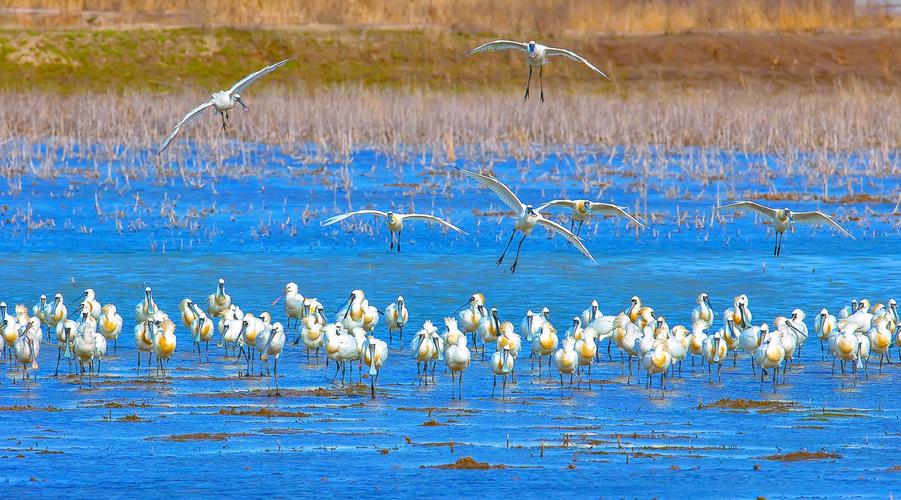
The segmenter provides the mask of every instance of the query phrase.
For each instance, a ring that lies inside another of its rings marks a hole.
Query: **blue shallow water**
[[[862,217],[847,224],[859,238],[851,242],[824,230],[801,228],[786,237],[782,259],[771,258],[773,234],[748,215],[726,224],[708,221],[717,193],[767,193],[771,187],[748,172],[767,164],[781,185],[817,195],[820,189],[795,163],[787,165],[774,156],[691,151],[663,154],[648,172],[621,155],[549,156],[537,165],[500,158],[491,168],[525,199],[598,195],[598,182],[610,183],[600,197],[634,208],[639,181],[650,185],[640,213],[654,213],[654,228],[637,235],[619,222],[602,220],[582,231],[601,267],[591,267],[578,253],[537,230],[526,243],[516,275],[494,266],[511,224],[473,213],[502,209],[490,193],[458,179],[445,188],[448,166],[395,161],[369,150],[356,153],[350,167],[353,207],[386,207],[394,200],[421,211],[442,213],[474,235],[445,237],[433,228],[407,226],[402,255],[387,253],[387,232],[381,224],[363,226],[375,234],[347,233],[352,227],[319,228],[318,218],[348,208],[337,164],[300,164],[287,152],[264,148],[253,153],[253,168],[226,161],[231,178],[194,174],[204,188],[186,188],[181,173],[123,177],[142,160],[132,157],[108,167],[99,165],[99,180],[87,175],[94,163],[79,154],[54,159],[55,180],[23,173],[20,192],[3,194],[2,300],[33,305],[39,294],[59,291],[72,301],[88,286],[97,289],[100,301],[119,304],[127,323],[115,356],[103,362],[103,375],[92,385],[71,377],[52,378],[57,348],[43,345],[38,381],[12,382],[19,370],[4,368],[0,396],[5,424],[0,431],[0,479],[9,495],[127,496],[252,495],[390,494],[441,497],[513,493],[526,497],[571,495],[612,497],[843,496],[885,497],[901,490],[899,448],[898,364],[875,367],[855,384],[832,374],[813,337],[804,348],[802,363],[790,370],[786,383],[761,389],[744,356],[724,365],[722,383],[709,383],[707,374],[687,361],[664,397],[622,376],[618,355],[593,367],[591,388],[562,386],[531,368],[526,348],[517,363],[518,381],[492,396],[490,369],[477,358],[465,374],[462,401],[451,401],[449,377],[439,365],[434,385],[420,386],[405,343],[426,318],[439,323],[477,290],[506,318],[518,324],[526,310],[549,306],[559,331],[595,297],[608,315],[623,309],[635,293],[673,325],[689,323],[696,293],[707,291],[719,316],[737,294],[746,293],[757,322],[801,308],[811,317],[824,306],[836,311],[854,296],[882,303],[899,294],[898,225],[891,202],[852,205],[820,204],[828,212]],[[178,323],[179,346],[166,380],[136,370],[131,311],[146,284],[152,286],[159,305],[175,317],[179,300],[207,296],[220,276],[227,280],[230,294],[246,311],[284,313],[270,304],[288,280],[299,282],[302,293],[320,298],[330,316],[352,289],[360,288],[380,307],[403,293],[412,314],[403,345],[395,339],[374,401],[368,397],[368,381],[347,391],[320,365],[309,366],[301,348],[287,348],[279,363],[281,398],[271,397],[265,377],[238,378],[240,367],[213,347],[211,363],[198,364],[186,330]],[[724,398],[791,401],[784,413],[698,407]],[[718,158],[732,174],[705,185],[688,172],[703,154]],[[869,179],[858,161],[868,193],[891,200],[899,192],[899,175]],[[800,450],[836,452],[842,458],[788,463],[761,457]],[[421,468],[452,463],[464,456],[508,468],[471,471]],[[283,417],[220,414],[264,408],[306,414]],[[218,434],[219,440],[172,442],[168,437],[200,432]],[[31,206],[31,222],[53,219],[55,227],[31,228],[21,216]],[[585,178],[587,188],[564,188],[572,177]],[[817,202],[784,202],[795,209],[815,208]],[[692,217],[678,226],[676,208]],[[17,404],[46,410],[12,411]],[[136,413],[141,422],[119,421]],[[708,218],[696,226],[694,214]],[[831,197],[845,193],[834,185]]]

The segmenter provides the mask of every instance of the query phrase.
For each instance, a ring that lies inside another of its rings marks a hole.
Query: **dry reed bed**
[[[898,168],[893,157],[901,143],[901,93],[896,89],[854,83],[805,93],[751,88],[675,92],[666,85],[648,93],[625,98],[590,95],[556,95],[542,107],[536,102],[520,103],[518,93],[452,94],[442,92],[341,88],[317,91],[311,95],[274,90],[246,96],[252,112],[232,111],[232,129],[224,135],[212,115],[203,115],[187,127],[159,162],[170,162],[184,155],[193,144],[227,154],[241,151],[243,141],[279,146],[288,152],[345,157],[362,148],[372,148],[404,160],[428,153],[440,161],[462,158],[478,160],[493,156],[531,158],[552,152],[574,154],[622,146],[636,151],[656,146],[671,150],[688,147],[781,154],[792,160],[800,151],[824,158],[841,153],[868,152],[873,174],[894,175]],[[95,94],[62,96],[39,93],[0,94],[2,101],[13,104],[0,108],[0,141],[9,149],[8,166],[15,166],[24,149],[8,147],[9,143],[45,144],[73,155],[75,146],[95,145],[91,159],[120,158],[141,149],[155,149],[186,110],[207,97],[197,91],[178,96],[145,94]]]
[[[64,96],[35,93],[0,95],[10,106],[0,108],[0,176],[6,179],[6,194],[14,196],[28,189],[29,179],[68,178],[55,195],[68,200],[72,183],[95,187],[93,210],[100,220],[112,220],[119,235],[164,224],[211,243],[218,235],[205,220],[215,212],[254,213],[264,207],[227,207],[207,202],[174,208],[178,192],[146,200],[130,183],[150,182],[164,188],[215,190],[222,179],[246,179],[258,176],[300,177],[321,184],[332,196],[328,205],[308,206],[292,216],[277,208],[282,220],[273,220],[271,209],[261,212],[260,224],[251,231],[254,240],[281,232],[295,237],[299,228],[330,211],[366,205],[368,188],[357,181],[361,172],[401,191],[403,203],[434,203],[435,194],[453,197],[459,188],[444,165],[453,160],[491,169],[492,160],[516,158],[520,179],[510,179],[518,186],[533,178],[550,189],[601,197],[612,182],[635,196],[630,208],[655,225],[670,221],[675,228],[702,231],[712,223],[710,212],[680,210],[678,200],[724,200],[750,197],[778,201],[815,201],[846,204],[841,220],[861,223],[874,217],[898,231],[901,195],[896,189],[901,171],[897,148],[901,141],[901,110],[898,90],[859,84],[806,93],[751,89],[725,89],[676,93],[661,85],[658,92],[627,98],[565,94],[539,107],[537,101],[522,105],[517,94],[451,94],[436,92],[340,88],[305,94],[273,91],[248,96],[251,113],[233,112],[231,130],[223,136],[217,117],[200,116],[161,158],[152,153],[171,127],[202,95],[97,94]],[[9,223],[32,231],[59,227],[90,234],[92,227],[76,227],[54,213],[33,212],[29,205],[17,207]],[[364,148],[386,155],[386,173],[353,158]],[[545,163],[550,154],[564,154],[575,166],[563,175],[553,161]],[[674,212],[660,211],[655,192],[676,203]],[[371,235],[379,232],[368,221],[358,228]],[[766,153],[765,159],[747,161],[752,153]],[[497,218],[491,208],[479,217]],[[132,201],[109,203],[108,196]],[[98,196],[96,189],[117,193]],[[278,147],[286,156],[278,156],[272,146]]]
[[[811,29],[897,26],[897,19],[885,14],[885,9],[856,7],[854,0],[572,0],[564,2],[556,0],[496,0],[489,2],[478,0],[348,0],[341,2],[322,0],[268,0],[253,2],[237,2],[229,0],[133,0],[125,3],[108,0],[6,0],[7,9],[0,11],[0,23],[21,26],[101,26],[145,24],[149,23],[176,26],[286,27],[311,24],[353,26],[391,25],[438,26],[459,30],[485,30],[523,33],[530,32],[622,33],[639,34],[701,30],[806,30]]]

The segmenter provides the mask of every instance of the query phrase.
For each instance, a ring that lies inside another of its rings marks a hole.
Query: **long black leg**
[[[540,66],[539,69],[540,92],[540,101],[542,105],[544,103],[543,90],[543,80],[542,76],[543,70],[543,66]]]
[[[226,116],[225,112],[220,112],[220,115],[222,123],[222,129],[227,131],[228,125],[226,121]]]
[[[584,220],[581,220],[577,230],[576,233],[577,236],[580,235],[583,224],[584,224]]]
[[[389,231],[390,235],[389,237],[390,237],[389,251],[393,252],[394,248],[394,233],[393,231]]]
[[[525,239],[527,235],[523,235],[523,236],[518,245],[517,250],[517,251],[514,262],[511,268],[511,273],[514,273],[516,268],[518,264],[518,260],[520,255],[521,248]]]
[[[502,254],[499,258],[496,263],[496,265],[500,265],[503,261],[508,250],[512,242],[516,232],[516,229],[514,229]]]
[[[398,255],[401,251],[401,235],[399,231],[397,234],[397,249]]]
[[[532,75],[532,68],[533,67],[529,66],[529,75],[525,92],[523,99],[523,102],[527,101],[527,100],[529,96],[529,91],[530,83]]]

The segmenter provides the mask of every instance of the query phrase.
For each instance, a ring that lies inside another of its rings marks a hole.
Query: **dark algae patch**
[[[186,434],[177,434],[160,437],[150,438],[146,439],[151,440],[177,442],[206,441],[226,441],[234,437],[243,437],[251,435],[247,433],[188,433]]]
[[[452,469],[455,470],[477,470],[500,469],[504,469],[508,467],[502,464],[498,465],[493,465],[486,462],[481,462],[477,461],[470,456],[469,456],[459,458],[456,462],[449,464],[426,466],[420,466],[420,468]]]
[[[721,399],[713,403],[707,404],[699,403],[698,409],[711,409],[709,408],[724,409],[754,411],[761,413],[769,413],[788,412],[797,408],[798,403],[792,401],[776,400],[767,400],[763,401],[744,399]]]
[[[766,460],[786,462],[793,462],[819,460],[832,460],[842,458],[840,454],[823,451],[809,452],[804,450],[782,454],[777,454],[761,457],[759,458]]]
[[[0,406],[0,412],[61,412],[62,410],[58,408],[51,406],[41,407],[37,407],[30,405],[15,405],[11,406]]]
[[[271,418],[280,417],[310,417],[311,414],[299,411],[293,411],[273,409],[267,407],[248,410],[243,410],[233,407],[228,408],[222,408],[218,411],[218,415],[244,416],[254,416]]]
[[[121,422],[144,422],[149,421],[141,417],[136,413],[132,413],[121,417],[117,420]]]

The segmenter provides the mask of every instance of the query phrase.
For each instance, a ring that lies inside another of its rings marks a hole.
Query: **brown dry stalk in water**
[[[780,153],[788,163],[803,151],[821,155],[854,151],[870,151],[877,168],[891,168],[889,155],[901,145],[901,93],[896,88],[854,83],[807,91],[754,88],[743,89],[729,88],[680,91],[666,85],[627,97],[561,93],[541,107],[534,103],[519,103],[517,88],[507,93],[455,94],[433,91],[333,88],[308,94],[275,90],[246,94],[251,112],[231,111],[232,128],[224,134],[212,114],[203,114],[182,129],[182,133],[159,161],[165,164],[182,161],[191,142],[210,149],[213,157],[245,153],[251,142],[280,146],[289,151],[313,151],[346,161],[358,148],[373,148],[406,160],[427,153],[441,159],[487,154],[539,159],[549,146],[568,154],[584,147],[602,149],[623,145],[628,153],[641,154],[651,146],[715,148],[738,151]],[[186,111],[208,97],[198,90],[177,95],[129,94],[54,95],[37,92],[0,94],[0,99],[17,105],[0,107],[0,145],[16,141],[42,143],[61,148],[61,158],[76,154],[74,145],[98,144],[89,156],[95,160],[123,160],[139,148],[155,149]],[[12,166],[26,161],[14,147],[8,160]],[[30,167],[37,172],[50,173],[46,168]],[[102,177],[95,164],[93,175]]]

